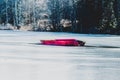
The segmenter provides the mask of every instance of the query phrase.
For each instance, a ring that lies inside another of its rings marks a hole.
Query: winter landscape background
[[[116,34],[120,34],[120,1],[118,0],[76,0],[0,0],[0,21],[1,27],[0,29],[16,29],[37,31],[49,31],[62,32],[89,33],[93,33]],[[7,27],[8,26],[6,25],[11,24],[11,27]],[[2,26],[7,26],[5,27]]]
[[[120,36],[119,37],[120,31],[120,0],[0,0],[0,80],[120,80]],[[84,41],[86,42],[85,46],[79,47],[81,46],[60,46],[40,45],[40,40],[57,39],[68,39],[70,38]]]

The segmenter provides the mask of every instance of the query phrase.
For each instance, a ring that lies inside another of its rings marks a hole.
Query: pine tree
[[[104,9],[103,11],[101,25],[100,23],[101,26],[99,28],[100,32],[108,33],[112,33],[111,32],[115,27],[116,29],[117,24],[117,20],[115,16],[114,5],[114,0],[105,0],[103,4],[104,4],[103,8],[104,6],[103,10]]]
[[[115,7],[115,8],[117,20],[117,24],[116,33],[119,34],[120,34],[120,0],[115,0],[115,4],[116,2]]]

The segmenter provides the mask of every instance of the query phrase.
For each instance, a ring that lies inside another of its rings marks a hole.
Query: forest
[[[46,31],[65,32],[81,33],[94,34],[120,34],[120,0],[0,0],[0,25],[7,25],[8,23],[12,25],[15,29],[17,27],[18,29],[23,26],[26,27],[32,27],[31,30],[36,31]]]

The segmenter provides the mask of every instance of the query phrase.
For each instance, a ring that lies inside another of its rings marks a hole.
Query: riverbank
[[[50,32],[48,31],[53,32],[63,32],[61,31],[65,32],[77,33],[81,33],[79,32],[75,32],[67,31],[66,28],[64,28],[65,30],[60,31],[56,31],[53,29],[43,30],[38,27],[34,28],[32,25],[20,26],[14,26],[10,24],[4,25],[1,24],[0,26],[0,30],[14,30],[27,31],[37,31],[44,32],[42,31],[46,32]],[[107,34],[116,35],[120,35],[120,30],[116,29],[116,30],[111,31],[113,32],[107,33],[103,31],[104,32],[96,32],[98,31],[94,32],[89,32],[91,33],[87,32],[87,34]],[[86,34],[86,32],[82,32],[82,34]],[[69,31],[69,26],[68,29]]]

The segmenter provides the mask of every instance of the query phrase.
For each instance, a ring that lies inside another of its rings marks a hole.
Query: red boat
[[[85,44],[85,42],[83,41],[78,40],[74,39],[57,39],[53,40],[41,40],[41,44],[46,45],[50,45],[63,46],[84,46]]]

